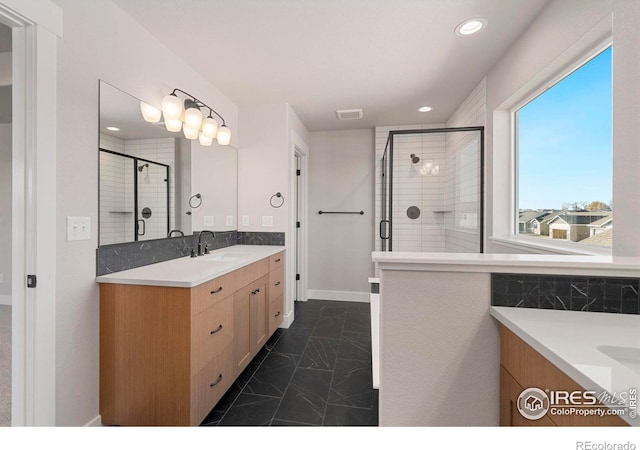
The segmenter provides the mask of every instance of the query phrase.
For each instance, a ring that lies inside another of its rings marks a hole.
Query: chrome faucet
[[[215,239],[215,235],[212,231],[208,230],[203,230],[199,232],[197,256],[201,256],[205,254],[209,254],[208,246],[205,244],[204,248],[204,252],[203,249],[201,239],[202,239],[202,235],[206,233],[211,234],[212,238]]]
[[[184,236],[184,234],[181,230],[177,229],[173,229],[168,233],[168,237],[172,237],[172,234],[175,233],[179,233],[180,236]]]

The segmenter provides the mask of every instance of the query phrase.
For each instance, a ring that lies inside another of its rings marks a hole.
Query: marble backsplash
[[[187,236],[109,245],[99,247],[96,251],[96,270],[97,276],[108,274],[178,258],[191,255],[191,250],[197,247],[198,235]],[[203,235],[202,242],[208,244],[209,249],[213,250],[238,245],[285,245],[284,233],[274,232],[243,232],[232,231],[228,232],[215,232],[215,240],[208,234]]]
[[[632,278],[577,276],[530,275],[512,274],[492,274],[492,306],[501,306],[581,311],[640,314],[640,279]]]

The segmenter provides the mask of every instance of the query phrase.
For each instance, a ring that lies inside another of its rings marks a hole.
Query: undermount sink
[[[222,253],[216,253],[205,255],[195,258],[198,261],[206,261],[204,262],[219,261],[224,262],[237,260],[245,257],[249,255],[248,253],[230,252],[226,252]]]
[[[640,348],[633,347],[611,346],[596,346],[600,352],[615,360],[626,367],[639,374],[640,374]]]

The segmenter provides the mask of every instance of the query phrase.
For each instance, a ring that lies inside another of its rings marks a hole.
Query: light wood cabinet
[[[236,374],[240,374],[266,342],[270,335],[267,335],[268,328],[266,304],[267,292],[267,277],[265,276],[238,291],[234,296],[234,326],[235,330],[234,341],[234,358]]]
[[[563,415],[552,415],[548,414],[537,420],[530,420],[521,415],[517,408],[517,399],[525,388],[534,387],[544,390],[555,391],[561,390],[571,392],[584,390],[580,386],[553,364],[503,325],[500,326],[501,361],[500,374],[500,426],[624,426],[628,424],[620,418],[615,416]]]
[[[273,334],[283,321],[284,295],[284,266],[274,260],[284,260],[284,254],[279,259],[276,254],[272,265],[270,262],[270,270],[268,282],[269,283],[268,314],[268,331],[269,335]]]
[[[104,283],[100,285],[100,412],[103,424],[120,425],[198,425],[229,388],[235,379],[267,341],[275,329],[271,320],[271,269],[283,268],[284,256],[284,251],[277,257],[269,257],[192,288],[181,288]],[[284,285],[284,271],[280,274]]]

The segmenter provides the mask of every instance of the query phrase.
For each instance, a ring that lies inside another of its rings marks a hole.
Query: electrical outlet
[[[227,216],[226,217],[226,226],[230,227],[234,225],[234,223],[233,216],[229,215]]]
[[[90,239],[90,229],[91,225],[90,221],[90,217],[67,217],[67,241],[88,240]]]
[[[203,226],[214,226],[214,216],[204,216]]]
[[[244,215],[243,217],[242,215],[242,226],[244,227],[248,227],[250,224],[250,219],[248,215]]]
[[[273,216],[262,216],[262,227],[269,227],[267,228],[273,227]]]

